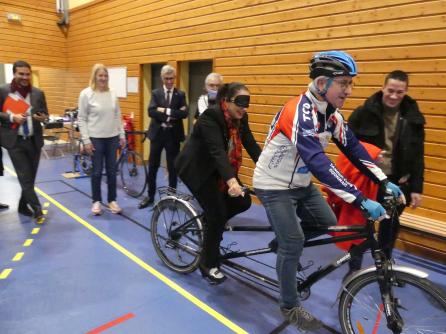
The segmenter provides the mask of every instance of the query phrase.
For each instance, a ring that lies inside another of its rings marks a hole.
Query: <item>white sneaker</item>
[[[109,203],[109,207],[110,211],[114,214],[119,214],[123,211],[122,210],[119,206],[116,201],[113,201]]]
[[[93,203],[92,208],[91,210],[94,215],[101,215],[102,213],[101,202],[99,201],[97,201]]]

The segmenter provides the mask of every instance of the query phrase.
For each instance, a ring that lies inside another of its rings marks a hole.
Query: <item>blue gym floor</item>
[[[118,188],[118,201],[124,210],[122,215],[114,215],[107,211],[101,216],[92,216],[89,178],[65,179],[61,174],[71,169],[71,157],[49,160],[42,157],[36,186],[39,197],[47,212],[43,224],[36,224],[33,219],[19,215],[17,211],[20,187],[6,152],[4,150],[5,176],[0,177],[0,202],[9,204],[11,209],[0,212],[0,334],[121,333],[140,334],[153,333],[270,333],[283,323],[277,303],[277,292],[241,279],[229,271],[225,271],[230,277],[223,285],[209,286],[197,272],[186,275],[176,274],[165,267],[158,258],[152,246],[149,231],[151,215],[150,209],[137,210],[138,199],[130,198]],[[319,333],[339,332],[336,297],[347,268],[340,268],[312,287],[310,298],[302,304],[328,326]],[[397,264],[412,266],[428,272],[432,281],[446,288],[446,267],[409,254],[396,251]],[[232,244],[233,249],[265,247],[272,238],[272,233],[227,232],[223,245]],[[333,245],[305,249],[302,261],[303,266],[314,263],[308,272],[335,259],[341,252]],[[267,224],[262,206],[253,205],[249,211],[233,219],[231,223]],[[256,261],[245,259],[244,263],[261,272],[268,272],[275,278],[274,255],[257,256]],[[166,185],[165,170],[160,169],[158,176],[158,186]],[[297,333],[296,329],[288,326],[279,333]],[[103,184],[103,198],[106,198],[106,185]]]

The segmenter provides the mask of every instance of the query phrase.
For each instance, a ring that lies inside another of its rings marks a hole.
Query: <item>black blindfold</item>
[[[236,106],[244,108],[248,108],[249,106],[250,100],[250,96],[248,95],[238,95],[232,100],[231,100]]]

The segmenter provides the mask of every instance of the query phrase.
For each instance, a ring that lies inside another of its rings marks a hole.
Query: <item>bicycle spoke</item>
[[[402,326],[402,334],[417,334],[421,333],[432,334],[446,334],[446,298],[444,293],[427,280],[404,273],[394,272],[395,283],[390,286],[391,299],[393,302],[385,313],[383,309],[382,298],[376,274],[371,272],[359,276],[349,283],[342,293],[340,299],[340,318],[342,327],[345,333],[366,334],[370,333],[374,334],[393,333],[388,327],[387,319],[396,319],[392,326],[395,330],[398,326]],[[390,313],[386,317],[386,312]]]

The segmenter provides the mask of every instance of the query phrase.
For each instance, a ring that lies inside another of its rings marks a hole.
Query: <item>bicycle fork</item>
[[[390,261],[386,259],[381,250],[374,250],[373,255],[375,262],[378,283],[382,299],[382,311],[384,312],[387,322],[387,327],[395,334],[401,334],[404,325],[403,320],[397,309],[398,305],[398,299],[393,296],[392,287],[395,280],[395,275],[392,274],[391,265]]]

